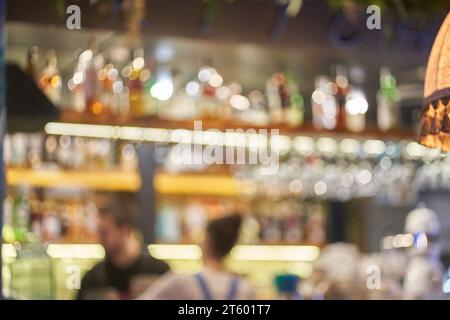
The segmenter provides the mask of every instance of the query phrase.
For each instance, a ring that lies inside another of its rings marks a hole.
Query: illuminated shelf
[[[9,186],[30,186],[48,188],[55,188],[76,187],[104,191],[115,191],[134,192],[138,191],[141,185],[140,177],[138,173],[131,172],[109,171],[102,172],[96,171],[75,171],[53,170],[40,170],[13,168],[7,168],[6,172],[7,182]],[[238,195],[239,187],[238,183],[231,175],[223,174],[178,174],[174,175],[163,173],[158,173],[155,177],[154,185],[157,192],[163,195],[177,195],[234,196]]]
[[[323,130],[317,129],[310,123],[305,123],[301,126],[297,128],[290,127],[284,124],[276,125],[260,126],[234,120],[228,120],[211,118],[186,120],[172,120],[162,119],[156,116],[138,117],[108,115],[96,116],[67,110],[62,112],[60,120],[62,122],[69,123],[126,127],[134,127],[164,129],[179,129],[194,130],[194,121],[201,119],[203,130],[214,129],[224,131],[228,129],[253,129],[257,130],[262,129],[279,129],[281,134],[296,136],[301,135],[318,137],[322,136],[337,137],[346,137],[358,139],[404,140],[415,140],[415,135],[413,132],[404,130],[394,130],[383,132],[376,128],[370,127],[366,128],[363,132],[359,133],[352,132],[346,129]]]
[[[246,261],[250,262],[267,261],[294,262],[313,262],[319,257],[320,249],[318,246],[306,245],[237,245],[230,254],[229,259],[232,261]],[[49,244],[47,247],[47,253],[51,258],[58,259],[102,259],[105,254],[104,248],[98,244]],[[156,258],[164,260],[202,260],[203,254],[200,246],[191,244],[153,244],[148,246],[149,252]],[[17,257],[17,253],[13,244],[4,244],[2,248],[3,259],[11,259]]]
[[[227,196],[231,197],[239,195],[239,183],[231,175],[221,174],[189,174],[173,175],[160,173],[155,176],[155,180],[154,182],[157,192],[164,195],[193,195],[216,196]]]
[[[75,187],[99,190],[104,191],[128,191],[132,192],[138,190],[141,184],[139,174],[130,172],[110,171],[101,172],[97,171],[75,171],[53,170],[36,170],[30,169],[8,168],[6,171],[7,184],[11,186],[22,186],[20,185],[48,188],[56,188]]]

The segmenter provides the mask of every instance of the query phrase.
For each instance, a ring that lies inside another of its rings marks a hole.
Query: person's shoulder
[[[148,273],[161,274],[165,273],[170,270],[169,265],[165,262],[161,260],[157,259],[149,254],[143,254],[142,256],[140,266],[141,271]]]
[[[105,265],[105,261],[103,260],[94,265],[94,267],[85,273],[81,281],[80,289],[77,294],[77,299],[80,300],[85,298],[85,292],[90,289],[100,287],[105,285],[106,278]]]
[[[90,270],[85,273],[84,277],[83,277],[85,281],[97,279],[103,278],[102,277],[105,272],[105,260],[102,260],[93,266]]]
[[[253,300],[255,296],[255,291],[253,286],[246,278],[240,277],[239,278],[239,285],[240,289],[239,290],[241,294],[243,300]]]
[[[177,300],[188,299],[190,295],[186,293],[194,286],[189,281],[190,277],[169,271],[163,275],[138,298],[138,300]]]

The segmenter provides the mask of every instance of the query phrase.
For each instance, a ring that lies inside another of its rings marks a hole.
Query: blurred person
[[[198,274],[192,275],[180,275],[172,273],[165,275],[159,279],[141,295],[138,299],[143,300],[249,300],[254,298],[253,290],[250,284],[244,279],[226,270],[224,260],[236,243],[239,237],[242,220],[241,215],[236,214],[209,221],[207,225],[205,239],[202,246],[204,259],[204,270]]]
[[[169,270],[168,264],[152,257],[139,239],[137,229],[137,220],[138,210],[135,199],[122,195],[116,195],[108,204],[99,210],[99,217],[97,230],[100,243],[105,248],[105,258],[86,273],[81,282],[81,287],[76,298],[80,300],[101,299],[133,299],[141,292],[136,292],[140,282],[153,280]]]

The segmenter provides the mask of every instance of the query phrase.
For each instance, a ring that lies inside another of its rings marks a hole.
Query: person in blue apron
[[[224,261],[226,257],[238,241],[242,219],[238,214],[231,215],[209,221],[206,230],[205,239],[202,245],[204,262],[204,267],[202,271],[194,275],[181,275],[170,272],[162,277],[153,285],[144,292],[138,299],[149,300],[250,300],[254,298],[253,288],[245,279],[227,271]]]

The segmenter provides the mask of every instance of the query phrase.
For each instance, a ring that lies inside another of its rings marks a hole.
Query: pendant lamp
[[[424,105],[420,124],[419,141],[423,145],[432,148],[437,148],[444,152],[450,152],[450,14],[449,12],[438,33],[432,48],[426,71],[424,91]]]

